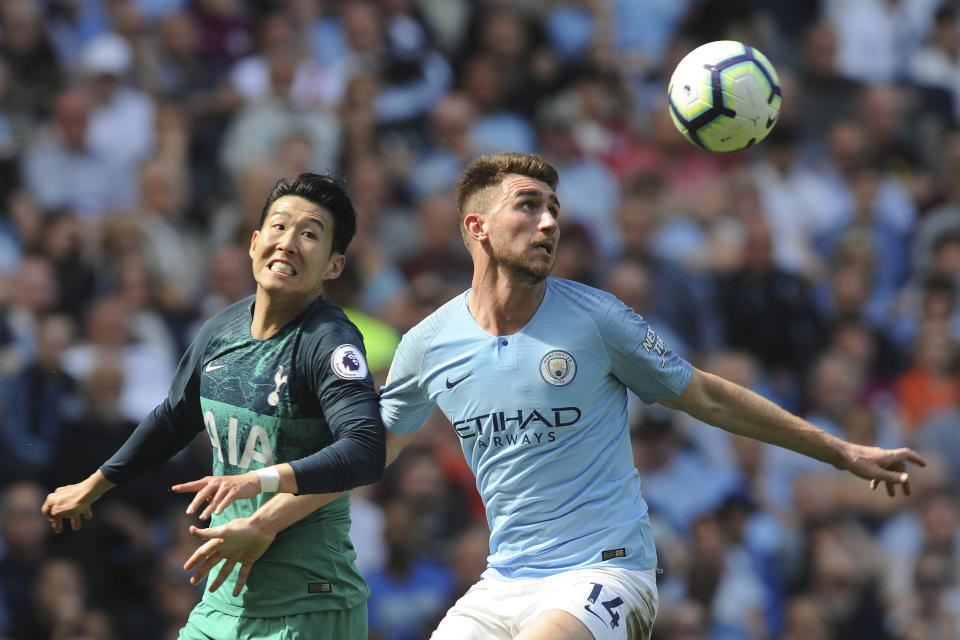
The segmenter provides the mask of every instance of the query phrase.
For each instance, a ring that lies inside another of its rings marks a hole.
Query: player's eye
[[[315,233],[311,231],[303,231],[301,235],[309,239],[316,239],[317,237]]]
[[[285,229],[285,225],[281,223],[276,223],[272,225],[272,228],[278,231],[282,231]]]
[[[520,204],[520,208],[527,211],[534,211],[536,208],[536,203],[529,201],[524,201]]]

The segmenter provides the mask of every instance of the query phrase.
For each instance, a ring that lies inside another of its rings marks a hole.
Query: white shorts
[[[589,629],[596,640],[647,640],[650,636],[658,605],[655,569],[637,571],[613,567],[593,568],[568,571],[541,579],[519,580],[483,579],[474,585],[450,608],[430,640],[511,640],[532,620],[545,610],[558,609],[573,615]]]

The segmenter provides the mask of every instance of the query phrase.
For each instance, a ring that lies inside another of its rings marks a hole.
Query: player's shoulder
[[[612,309],[624,305],[613,295],[600,289],[578,282],[561,278],[551,277],[547,279],[547,284],[552,294],[551,299],[551,304],[565,307],[565,313],[578,312],[590,317],[601,317]]]
[[[304,338],[307,342],[315,342],[319,344],[330,342],[343,343],[357,343],[357,346],[362,346],[362,336],[358,328],[348,317],[341,307],[323,298],[318,298],[305,312],[300,322]]]
[[[431,343],[438,334],[453,323],[462,318],[462,313],[466,305],[466,298],[468,291],[461,293],[449,300],[410,329],[402,338],[401,344],[406,350],[415,346],[424,349]]]
[[[250,295],[235,302],[207,319],[202,325],[197,333],[194,342],[207,342],[224,334],[232,325],[244,326],[248,328],[252,315],[252,307],[255,296]]]

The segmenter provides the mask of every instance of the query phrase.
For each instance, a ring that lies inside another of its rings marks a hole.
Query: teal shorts
[[[222,613],[201,601],[192,611],[186,624],[180,631],[178,640],[368,640],[367,606],[365,602],[349,610],[332,610],[269,618],[240,617]]]

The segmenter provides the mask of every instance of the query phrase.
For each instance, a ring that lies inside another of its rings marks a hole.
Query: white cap
[[[124,74],[131,68],[133,55],[129,43],[120,35],[113,33],[107,33],[94,37],[82,50],[80,68],[90,74],[110,74],[120,76]]]

